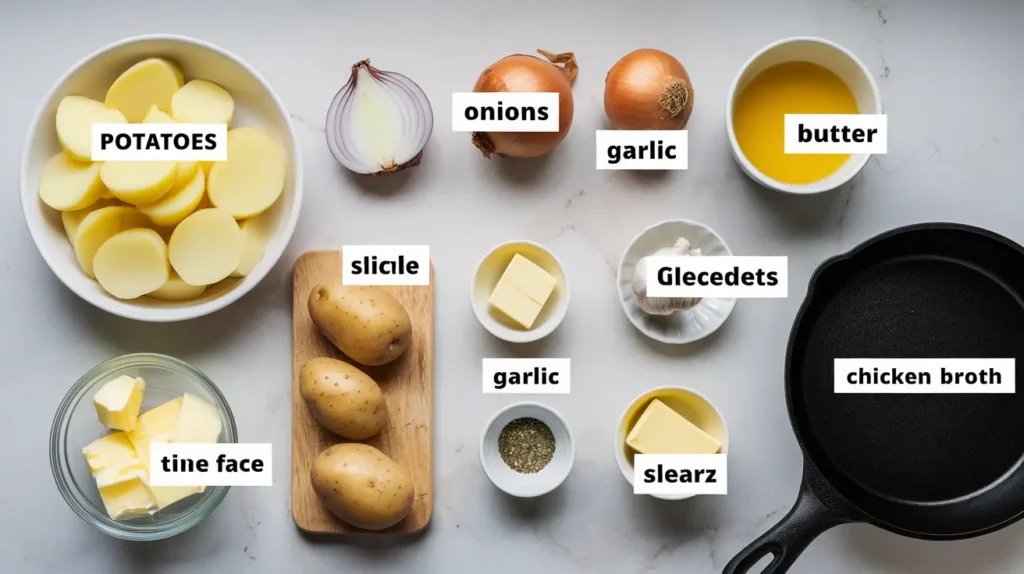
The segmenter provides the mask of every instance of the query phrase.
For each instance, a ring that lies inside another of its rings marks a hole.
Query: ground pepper
[[[522,417],[509,422],[501,431],[498,438],[498,447],[499,453],[504,462],[513,470],[517,472],[530,474],[539,472],[549,464],[553,457],[556,445],[554,435],[547,425],[538,419],[529,417]]]

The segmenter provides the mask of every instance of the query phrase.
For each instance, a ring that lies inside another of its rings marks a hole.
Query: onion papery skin
[[[684,66],[671,55],[656,49],[640,49],[626,55],[613,66],[606,77],[604,100],[606,114],[613,128],[625,130],[665,130],[682,129],[687,124],[693,109],[694,91],[688,74]]]
[[[336,93],[328,111],[325,128],[327,143],[333,157],[343,166],[356,173],[364,175],[388,175],[420,164],[433,127],[433,115],[430,103],[422,89],[408,77],[398,73],[379,70],[370,65],[370,60],[366,59],[353,64],[349,81]],[[359,156],[357,148],[350,140],[352,125],[356,119],[351,114],[358,82],[358,75],[361,70],[369,73],[376,82],[393,96],[399,112],[396,118],[400,122],[405,138],[404,143],[412,153],[405,153],[409,157],[403,161],[392,161],[380,164],[369,162]]]
[[[495,154],[505,157],[526,158],[539,157],[551,151],[566,137],[572,124],[574,109],[571,77],[575,79],[575,69],[570,73],[551,62],[531,55],[510,55],[483,70],[474,87],[473,92],[557,92],[559,96],[559,132],[473,132],[472,141],[486,157]]]

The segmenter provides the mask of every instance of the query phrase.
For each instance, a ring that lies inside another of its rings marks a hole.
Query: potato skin
[[[395,360],[405,352],[411,343],[411,322],[407,311],[393,296],[377,288],[358,286],[344,286],[338,281],[320,283],[313,288],[308,299],[308,311],[314,323],[323,335],[348,357],[362,365],[379,366]]]
[[[387,412],[383,393],[375,381],[357,368],[342,361],[324,357],[308,360],[300,370],[299,377],[300,393],[313,415],[320,424],[335,434],[350,440],[364,440],[377,434],[387,425]]]
[[[414,489],[410,473],[403,467],[372,446],[356,443],[346,443],[332,446],[323,451],[314,462],[310,474],[313,489],[326,507],[340,519],[356,527],[371,530],[381,530],[396,524],[406,517],[410,511],[414,500]]]

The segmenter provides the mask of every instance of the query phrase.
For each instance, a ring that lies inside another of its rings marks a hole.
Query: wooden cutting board
[[[393,363],[379,367],[362,366],[347,358],[319,333],[308,314],[307,299],[313,287],[324,280],[341,280],[342,266],[341,251],[312,251],[301,255],[295,263],[293,279],[292,506],[293,519],[301,530],[312,533],[343,534],[415,533],[425,528],[432,516],[433,461],[432,456],[433,400],[433,269],[431,265],[431,286],[398,286],[381,288],[397,298],[409,314],[413,329],[412,346]],[[339,520],[324,507],[313,491],[310,480],[310,468],[317,455],[331,445],[346,441],[321,427],[313,418],[299,392],[299,372],[305,361],[316,357],[333,357],[355,365],[378,383],[384,394],[389,417],[389,426],[376,436],[363,442],[376,447],[410,471],[416,495],[410,515],[394,526],[383,531],[369,531],[356,528]]]

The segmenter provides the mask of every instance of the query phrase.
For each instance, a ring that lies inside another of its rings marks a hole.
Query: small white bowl
[[[44,260],[57,277],[73,292],[94,306],[119,316],[143,321],[160,322],[180,321],[212,313],[239,299],[263,279],[281,256],[297,224],[303,191],[302,159],[291,119],[280,99],[260,74],[234,54],[204,41],[176,35],[153,35],[127,38],[104,47],[82,59],[60,78],[43,99],[31,123],[21,161],[21,202],[30,234]],[[147,298],[123,301],[106,293],[97,282],[82,271],[63,229],[60,213],[43,204],[38,195],[38,183],[42,167],[49,158],[61,150],[55,131],[55,117],[57,106],[65,95],[81,95],[102,101],[109,86],[125,70],[139,61],[152,56],[167,57],[180,65],[187,80],[197,78],[213,81],[227,90],[235,100],[234,126],[256,125],[266,129],[282,144],[288,155],[285,187],[279,200],[263,216],[270,230],[263,258],[247,277],[210,288],[200,299],[184,302],[168,302]]]
[[[520,402],[508,406],[496,413],[487,424],[481,437],[479,449],[479,458],[484,471],[493,484],[501,490],[513,496],[526,498],[540,496],[553,490],[563,482],[571,470],[575,459],[575,444],[569,425],[561,415],[551,407],[532,402]],[[550,428],[555,438],[555,453],[549,464],[537,473],[530,474],[520,473],[510,468],[503,460],[498,450],[498,438],[503,428],[512,421],[524,417],[538,419]]]
[[[729,434],[724,417],[711,401],[704,395],[689,388],[674,386],[666,386],[653,389],[642,394],[632,401],[622,414],[615,438],[615,458],[621,472],[628,482],[633,486],[634,476],[633,458],[636,452],[626,444],[626,437],[649,403],[655,399],[659,399],[667,406],[722,443],[720,452],[724,454],[728,453]],[[690,498],[696,495],[652,495],[653,497],[665,500],[680,500]]]
[[[649,337],[658,341],[671,344],[684,344],[707,337],[721,327],[732,312],[736,302],[735,298],[704,298],[691,309],[678,311],[668,315],[651,315],[640,309],[631,285],[636,264],[641,258],[650,255],[656,250],[674,245],[679,237],[689,240],[692,249],[700,249],[703,256],[728,256],[733,255],[722,238],[708,226],[689,220],[667,220],[655,224],[645,229],[633,239],[625,251],[618,266],[617,281],[620,302],[628,319],[636,328]]]
[[[731,86],[727,100],[726,127],[734,159],[747,175],[764,186],[778,191],[796,194],[813,194],[832,190],[848,182],[862,170],[870,158],[870,154],[853,154],[838,170],[822,180],[807,184],[791,184],[780,182],[764,174],[748,161],[740,148],[734,132],[733,119],[733,109],[737,98],[752,80],[763,71],[778,64],[794,61],[804,61],[819,65],[835,73],[851,90],[857,102],[859,114],[882,114],[882,108],[880,92],[873,76],[861,60],[844,47],[825,39],[814,37],[791,37],[774,42],[755,53],[740,69]]]
[[[563,320],[568,310],[570,299],[570,289],[562,264],[556,256],[544,247],[532,241],[521,240],[503,243],[490,250],[479,262],[470,287],[471,303],[475,314],[481,325],[493,335],[508,342],[521,343],[536,341],[550,334]],[[531,329],[526,330],[499,311],[491,307],[488,302],[492,292],[513,257],[517,253],[527,258],[557,279],[557,284]]]

